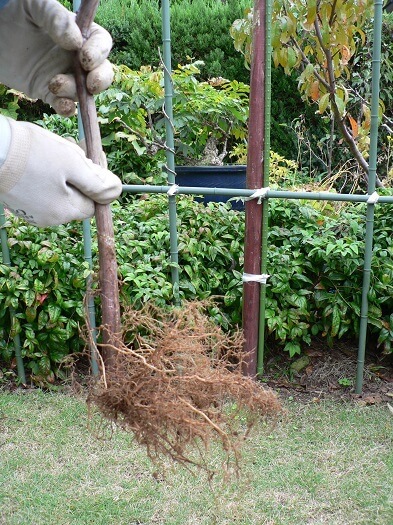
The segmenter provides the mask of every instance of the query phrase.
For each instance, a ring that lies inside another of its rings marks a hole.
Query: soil
[[[389,403],[393,408],[393,355],[383,356],[378,352],[372,349],[367,349],[364,370],[362,395],[357,395],[355,391],[357,364],[357,348],[356,343],[349,341],[336,343],[333,348],[328,347],[324,341],[314,340],[311,346],[305,350],[302,357],[296,357],[289,361],[288,356],[278,349],[270,348],[267,353],[262,381],[278,393],[282,399],[294,399],[304,402],[317,402],[323,399],[328,399],[355,402],[362,405],[376,405]],[[76,361],[71,380],[72,385],[57,384],[57,389],[70,389],[75,392],[85,391],[88,383],[89,366],[86,359]],[[11,391],[18,389],[16,378],[16,369],[9,378],[0,376],[0,388]],[[296,370],[292,367],[297,364],[303,368]]]
[[[383,356],[368,349],[366,353],[363,380],[362,394],[356,394],[355,390],[357,366],[357,345],[351,342],[340,342],[330,349],[325,342],[316,340],[304,353],[302,357],[294,358],[290,363],[286,355],[271,352],[266,359],[263,380],[266,384],[279,393],[280,397],[297,399],[306,402],[317,402],[322,399],[331,399],[347,401],[354,401],[362,405],[389,404],[393,406],[393,356]]]

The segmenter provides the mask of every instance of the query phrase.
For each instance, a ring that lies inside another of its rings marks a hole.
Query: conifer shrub
[[[243,58],[234,48],[229,32],[229,28],[235,19],[241,17],[245,7],[249,6],[249,0],[229,0],[225,2],[209,0],[184,0],[171,4],[171,41],[173,65],[186,62],[188,57],[198,60],[202,60],[205,64],[202,73],[205,78],[221,77],[249,82],[249,73],[244,64]],[[159,47],[162,47],[162,28],[160,2],[156,0],[110,0],[102,3],[97,14],[97,22],[107,28],[114,40],[114,47],[110,58],[118,64],[124,64],[134,70],[146,65],[156,66],[160,63]]]

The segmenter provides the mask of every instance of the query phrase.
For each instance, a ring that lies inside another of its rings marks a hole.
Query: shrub
[[[197,60],[203,60],[205,65],[202,71],[204,78],[219,77],[248,81],[249,75],[242,58],[234,49],[229,34],[229,28],[234,20],[240,17],[244,9],[248,4],[249,0],[231,0],[224,2],[197,0],[184,0],[180,2],[171,3],[171,33],[173,62],[174,66],[187,60],[187,56]],[[159,0],[110,0],[101,4],[97,14],[97,21],[109,30],[114,40],[114,46],[111,57],[118,64],[125,64],[133,70],[145,65],[158,66],[160,59],[158,49],[162,44],[162,26]]]
[[[212,315],[218,323],[227,328],[241,322],[240,299],[237,291],[231,299],[230,309],[224,306],[224,295],[228,299],[238,283],[238,277],[234,273],[239,271],[243,261],[242,238],[244,231],[244,215],[236,213],[224,203],[210,203],[206,206],[184,195],[178,202],[177,208],[179,229],[178,247],[179,251],[180,285],[180,299],[204,299],[211,296],[220,296],[219,302],[221,308],[211,310]],[[170,281],[169,236],[167,205],[167,196],[161,195],[144,199],[134,198],[129,208],[115,211],[115,227],[128,222],[127,230],[120,235],[119,269],[122,276],[122,295],[125,302],[130,302],[138,307],[147,301],[152,300],[160,306],[167,304],[174,298]]]
[[[242,16],[245,8],[251,5],[251,0],[231,0],[224,2],[197,0],[183,0],[179,2],[171,2],[171,28],[172,62],[174,69],[179,64],[184,64],[189,57],[193,60],[201,61],[200,74],[202,79],[221,77],[242,82],[249,83],[249,72],[240,53],[236,51],[229,33],[229,29],[233,21]],[[161,14],[158,0],[150,0],[142,3],[138,0],[118,0],[101,3],[97,20],[111,32],[115,43],[110,59],[119,65],[124,64],[134,71],[146,65],[157,67],[160,61],[158,50],[162,44]],[[282,70],[273,69],[272,74],[272,91],[274,95],[272,100],[271,137],[273,149],[288,158],[296,158],[297,152],[296,135],[290,124],[303,113],[307,113],[307,119],[314,127],[318,127],[313,110],[305,106],[298,92],[296,78],[287,78]]]
[[[310,171],[323,172],[332,178],[349,163],[357,161],[359,172],[353,170],[349,187],[360,176],[366,181],[369,144],[372,58],[371,57],[373,33],[372,2],[345,2],[340,7],[334,2],[301,3],[294,1],[273,3],[272,32],[273,63],[277,67],[281,66],[288,76],[298,69],[298,88],[306,104],[301,114],[296,116],[295,129],[298,140],[298,154]],[[390,40],[393,19],[391,15],[385,15],[383,24],[381,74],[381,92],[380,113],[384,126],[380,139],[379,171],[382,175],[389,174],[391,151],[386,139],[386,129],[391,135],[391,88],[393,77]],[[252,8],[247,8],[242,19],[236,20],[230,30],[236,49],[243,52],[247,61],[251,60],[252,22]],[[338,182],[338,187],[347,189],[347,175]],[[320,122],[316,122],[311,110],[320,115]],[[339,148],[343,143],[347,145],[346,149]]]
[[[357,338],[359,331],[365,224],[365,204],[347,204],[340,207],[318,203],[272,200],[270,204],[270,223],[267,254],[269,278],[266,297],[266,320],[270,344],[280,346],[293,357],[317,335],[326,338],[329,344],[340,338]],[[36,380],[52,380],[59,372],[59,362],[70,352],[81,350],[82,343],[78,336],[78,327],[83,321],[83,301],[84,278],[88,271],[83,259],[79,226],[74,225],[38,230],[10,216],[8,227],[11,249],[12,267],[0,264],[0,321],[2,331],[0,357],[8,361],[12,355],[12,343],[8,337],[20,332],[24,357]],[[178,198],[180,289],[180,298],[189,300],[217,296],[217,302],[209,313],[215,321],[228,330],[241,323],[244,221],[244,213],[232,210],[224,203],[210,203],[206,206],[185,195]],[[133,304],[138,308],[150,301],[161,306],[170,306],[173,296],[170,274],[167,198],[164,194],[145,197],[132,197],[127,206],[113,205],[122,304]],[[393,241],[390,234],[393,212],[390,205],[377,205],[375,215],[375,242],[369,299],[369,331],[380,348],[387,353],[392,352],[393,336]],[[8,306],[13,306],[17,314],[13,326],[9,324]]]
[[[125,65],[117,69],[115,86],[97,96],[98,113],[105,151],[107,155],[109,167],[122,177],[124,183],[147,181],[162,182],[161,170],[165,162],[165,119],[162,107],[164,98],[163,81],[163,71],[145,67],[138,71],[129,70]],[[198,64],[191,63],[184,66],[179,66],[173,73],[174,94],[173,98],[174,114],[175,143],[178,162],[201,157],[208,140],[211,136],[217,141],[220,152],[227,147],[229,154],[237,143],[245,143],[247,132],[249,86],[236,81],[222,81],[215,83],[197,81],[197,77],[199,73]],[[48,129],[63,135],[76,136],[77,128],[76,118],[62,119],[56,115],[46,116],[38,122]]]
[[[80,350],[79,326],[83,321],[83,299],[85,288],[85,277],[88,271],[83,259],[83,249],[79,227],[73,224],[56,228],[38,229],[25,223],[20,219],[10,216],[7,229],[12,260],[11,267],[0,263],[0,357],[8,362],[11,358],[13,346],[11,339],[19,333],[22,341],[22,351],[26,364],[35,380],[40,383],[51,382],[60,374],[59,365],[68,354]],[[9,307],[17,312],[10,325]]]

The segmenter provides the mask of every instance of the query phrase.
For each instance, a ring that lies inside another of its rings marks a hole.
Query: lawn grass
[[[62,394],[51,394],[35,391],[12,393],[0,392],[0,525],[121,525],[152,524],[185,525],[241,524],[248,525],[353,525],[391,525],[393,521],[393,418],[385,406],[366,407],[329,401],[305,404],[295,401],[287,401],[288,415],[273,429],[261,425],[244,448],[245,461],[242,479],[208,484],[204,474],[192,475],[182,468],[169,466],[164,480],[157,476],[143,449],[134,445],[129,435],[116,431],[110,440],[99,440],[88,430],[86,405],[82,399]]]

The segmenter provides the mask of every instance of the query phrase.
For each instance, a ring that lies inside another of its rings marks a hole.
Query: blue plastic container
[[[223,166],[178,166],[175,168],[176,172],[176,183],[180,186],[217,188],[246,189],[246,165],[225,165]],[[207,195],[202,198],[203,202],[227,202],[231,197],[214,195],[211,196]],[[231,201],[232,208],[239,210],[244,210],[244,203],[240,201]]]

